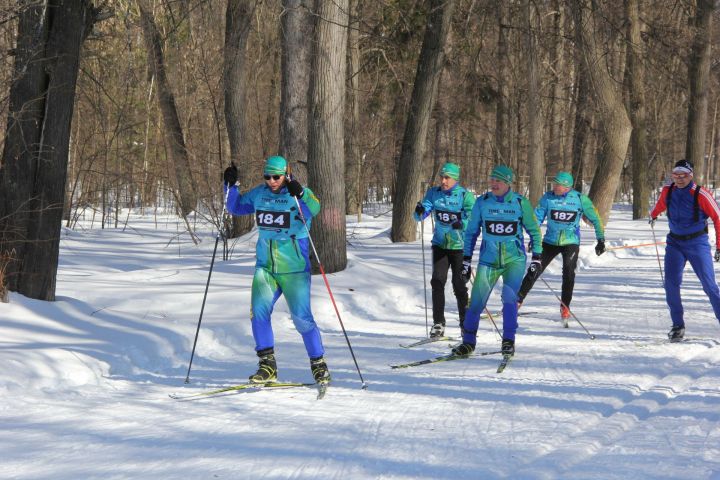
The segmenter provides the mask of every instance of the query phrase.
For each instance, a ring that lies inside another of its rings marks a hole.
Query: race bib
[[[290,227],[290,212],[284,211],[270,211],[256,210],[256,222],[259,228],[286,229]]]
[[[436,210],[436,220],[441,223],[450,224],[455,223],[460,217],[460,212],[451,212],[439,210]]]
[[[518,221],[485,221],[485,230],[490,233],[494,235],[504,236],[508,236],[515,235],[518,231]]]
[[[576,211],[550,210],[550,217],[557,222],[570,223],[574,222],[577,216],[578,211]]]

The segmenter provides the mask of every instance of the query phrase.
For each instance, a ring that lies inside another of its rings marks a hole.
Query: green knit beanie
[[[490,177],[501,181],[507,184],[511,184],[514,178],[514,174],[511,168],[505,165],[499,165],[494,167],[490,175]]]
[[[564,172],[562,171],[557,173],[556,177],[554,178],[553,182],[564,187],[572,187],[574,181],[573,176],[568,172]]]
[[[266,161],[264,169],[264,174],[275,175],[285,175],[287,171],[287,161],[281,156],[270,156]]]
[[[440,176],[446,176],[451,178],[457,181],[460,179],[460,167],[456,164],[448,162],[442,168],[440,172]]]

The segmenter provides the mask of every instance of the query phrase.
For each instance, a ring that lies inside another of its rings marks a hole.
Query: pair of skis
[[[499,351],[488,351],[476,352],[466,355],[456,355],[452,353],[445,355],[438,356],[413,362],[402,364],[391,365],[391,369],[398,369],[407,368],[430,364],[451,361],[483,356],[502,354],[502,352],[498,350]],[[505,369],[513,357],[512,355],[503,355],[502,359],[497,369],[497,373],[502,373]]]
[[[325,397],[329,384],[328,382],[318,383],[284,382],[273,381],[275,382],[257,383],[245,383],[229,386],[219,388],[186,395],[171,393],[168,397],[178,400],[187,400],[204,398],[246,390],[285,389],[303,387],[307,388],[316,387],[318,391],[316,398],[319,400]]]

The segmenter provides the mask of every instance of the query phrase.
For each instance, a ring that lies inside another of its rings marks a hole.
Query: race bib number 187
[[[256,210],[256,221],[259,228],[287,229],[290,225],[290,213],[285,211],[270,211]]]
[[[572,211],[554,210],[554,209],[550,211],[550,215],[552,219],[558,222],[564,222],[569,223],[574,222],[577,216],[577,211]]]

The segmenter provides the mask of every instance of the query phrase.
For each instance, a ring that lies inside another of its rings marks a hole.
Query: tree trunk
[[[436,98],[437,89],[446,58],[444,50],[451,26],[451,22],[456,0],[429,0],[430,10],[418,64],[404,136],[395,188],[391,237],[393,242],[415,241],[416,223],[412,217],[412,211],[421,194],[420,187],[423,160],[425,155],[430,118]]]
[[[563,24],[565,16],[560,4],[560,0],[553,0],[552,7],[552,43],[549,54],[549,65],[550,87],[551,94],[548,117],[550,122],[548,130],[548,156],[546,160],[547,174],[552,175],[564,169],[565,161],[563,147],[563,131],[564,119],[561,101],[564,80],[563,75],[565,64],[563,52],[564,32]]]
[[[599,13],[592,9],[588,0],[572,2],[576,28],[580,36],[580,45],[584,64],[591,84],[595,102],[605,135],[605,155],[596,168],[589,196],[593,201],[604,223],[608,220],[626,156],[632,129],[621,93],[615,87],[616,82],[610,75],[606,61],[607,55],[596,35],[600,35],[601,28],[595,28],[595,23],[600,17]]]
[[[246,69],[246,48],[257,0],[227,0],[225,40],[223,63],[224,111],[230,149],[231,161],[235,162],[239,167],[238,171],[241,190],[246,191],[252,184],[254,179],[250,177],[251,170],[245,163],[249,159],[243,158],[242,153],[247,150],[245,107],[247,103],[246,95],[248,79]],[[254,224],[254,218],[250,215],[233,216],[232,239],[251,230]]]
[[[158,100],[163,119],[164,135],[174,172],[177,190],[177,196],[180,206],[180,213],[184,218],[195,209],[197,201],[191,170],[190,160],[188,154],[174,96],[167,78],[161,37],[152,14],[143,3],[146,0],[138,0],[141,18],[141,24],[147,52],[149,70],[154,76],[157,82]]]
[[[529,199],[533,205],[537,204],[545,190],[545,169],[542,144],[542,133],[543,129],[539,87],[538,59],[536,31],[538,27],[538,16],[532,1],[527,0],[524,8],[526,16],[526,54],[528,74],[528,91],[527,104],[528,126],[528,154],[529,176]]]
[[[313,222],[313,237],[325,271],[329,273],[343,270],[347,266],[345,207],[345,184],[341,177],[345,171],[344,142],[344,115],[346,84],[346,57],[348,14],[348,0],[316,0],[317,21],[316,26],[315,47],[312,57],[312,71],[310,85],[310,99],[311,105],[309,122],[308,169],[308,182],[320,199],[322,207],[320,213]]]
[[[349,95],[350,117],[350,128],[348,133],[347,158],[345,174],[346,192],[346,215],[360,215],[362,206],[361,179],[361,171],[360,132],[361,128],[360,119],[360,51],[359,40],[360,16],[359,0],[350,0],[351,4],[350,11],[351,16],[348,31],[348,50],[350,89]]]
[[[631,139],[633,202],[633,219],[639,219],[647,216],[649,209],[649,190],[647,165],[648,159],[648,154],[646,130],[645,95],[645,70],[643,62],[645,49],[641,37],[640,9],[639,0],[627,0],[625,5],[628,24],[627,75],[626,75],[629,91],[629,106],[628,110],[633,128]]]
[[[88,0],[68,2],[57,0],[41,2],[21,1],[13,77],[9,98],[9,110],[0,175],[0,271],[4,271],[7,288],[31,298],[51,301],[55,299],[55,292],[69,147],[69,143],[81,46],[96,18],[97,12]]]
[[[694,179],[700,184],[704,183],[705,159],[705,141],[707,126],[708,96],[710,65],[712,22],[712,17],[714,10],[714,0],[697,0],[697,8],[694,20],[695,31],[688,70],[689,86],[688,119],[686,150],[685,155],[694,165],[696,174]]]
[[[311,12],[313,0],[282,0],[283,10],[280,35],[282,51],[281,60],[281,88],[279,142],[279,153],[293,164],[293,173],[302,181],[307,181],[308,141],[308,97],[310,78],[313,19]]]
[[[497,72],[497,88],[498,96],[496,108],[495,141],[495,163],[511,165],[512,157],[511,112],[509,86],[509,78],[508,40],[509,32],[508,26],[509,20],[509,3],[501,1],[497,3],[498,39],[496,60]]]
[[[584,161],[586,154],[591,122],[589,116],[589,98],[590,94],[587,73],[583,63],[579,54],[576,64],[575,110],[572,143],[572,172],[574,179],[574,188],[582,192],[584,168]]]

